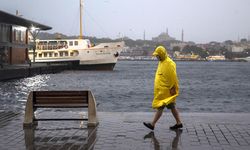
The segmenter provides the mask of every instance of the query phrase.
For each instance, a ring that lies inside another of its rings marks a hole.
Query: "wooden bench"
[[[96,114],[97,114],[96,109],[96,104],[95,99],[91,91],[33,91],[29,93],[28,99],[26,103],[25,113],[23,126],[25,127],[29,127],[34,125],[34,121],[45,120],[88,120],[88,126],[97,126],[98,124],[98,120]],[[38,108],[88,108],[88,119],[78,118],[80,119],[68,119],[64,118],[60,119],[36,119],[34,113],[34,111]]]

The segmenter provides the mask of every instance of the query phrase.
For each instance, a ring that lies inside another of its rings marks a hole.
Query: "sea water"
[[[24,110],[28,92],[34,90],[91,90],[95,96],[98,106],[98,111],[104,111],[135,112],[140,111],[144,112],[153,111],[151,104],[153,96],[154,77],[158,62],[156,61],[119,61],[116,65],[114,71],[66,71],[56,74],[46,74],[22,79],[0,82],[0,110]],[[250,63],[242,62],[190,62],[178,61],[176,63],[180,89],[180,94],[177,100],[177,106],[181,112],[250,112]]]

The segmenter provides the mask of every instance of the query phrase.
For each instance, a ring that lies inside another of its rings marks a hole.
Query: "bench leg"
[[[97,140],[97,127],[88,127],[88,135],[87,142],[88,148],[89,150],[93,150],[94,148],[94,146]]]
[[[24,128],[24,133],[25,145],[27,150],[34,150],[35,148],[34,142],[35,136],[35,131],[34,127],[28,127],[30,128],[26,127],[28,128]]]
[[[97,126],[99,122],[98,123],[96,108],[96,102],[94,96],[91,91],[88,91],[88,126],[90,127]]]
[[[33,92],[30,92],[30,93],[27,100],[26,104],[25,113],[23,125],[23,127],[29,127],[33,126],[34,113],[33,106]]]

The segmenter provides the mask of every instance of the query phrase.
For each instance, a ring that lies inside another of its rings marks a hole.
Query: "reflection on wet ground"
[[[24,131],[25,146],[27,150],[40,149],[69,149],[67,148],[76,149],[91,149],[93,148],[96,141],[96,133],[97,129],[96,127],[86,128],[85,129],[81,128],[65,128],[45,129],[34,127],[30,127],[32,128],[25,128]]]
[[[96,141],[96,137],[97,127],[87,127],[87,122],[81,121],[70,121],[63,120],[59,121],[37,121],[37,125],[30,128],[24,127],[24,133],[26,149],[69,149],[93,149],[94,145]],[[47,117],[59,119],[62,118],[76,118],[80,117],[82,118],[86,118],[87,114],[86,112],[82,112],[76,111],[80,109],[74,109],[74,111],[71,109],[56,109],[56,111],[52,111],[55,109],[46,109],[43,111],[37,111],[36,118],[47,118]]]
[[[162,149],[159,142],[155,136],[154,132],[152,131],[150,132],[144,136],[144,140],[149,139],[151,139],[154,146],[154,150],[158,150]],[[174,131],[176,135],[175,136],[172,141],[171,146],[172,150],[176,150],[178,149],[178,145],[179,141],[182,131],[182,129],[178,129],[176,130],[172,130],[173,133]]]

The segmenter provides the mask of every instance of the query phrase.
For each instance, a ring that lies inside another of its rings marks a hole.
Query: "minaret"
[[[143,39],[145,42],[145,29],[143,35]]]
[[[168,36],[168,28],[166,28],[166,33]]]
[[[182,28],[182,32],[181,37],[182,42],[184,42],[184,30]]]

